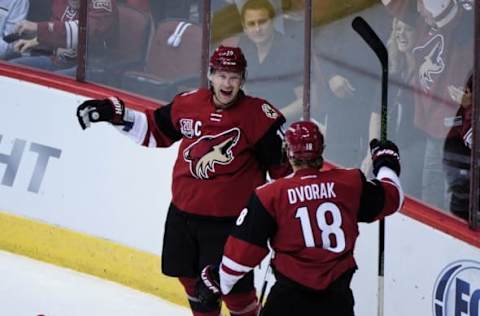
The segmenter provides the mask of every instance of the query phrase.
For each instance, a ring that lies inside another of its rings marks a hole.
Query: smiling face
[[[395,40],[399,51],[403,53],[411,51],[412,48],[414,44],[414,39],[415,29],[407,24],[399,20],[398,20],[395,26]]]
[[[231,72],[220,70],[214,70],[209,76],[209,77],[214,95],[213,99],[215,104],[217,108],[225,109],[231,106],[235,103],[237,96],[240,90],[243,83],[243,78],[242,73]]]
[[[274,32],[274,28],[273,21],[269,14],[268,10],[264,9],[247,9],[244,13],[244,17],[242,23],[244,31],[248,38],[257,45],[261,45],[266,43],[272,39]]]

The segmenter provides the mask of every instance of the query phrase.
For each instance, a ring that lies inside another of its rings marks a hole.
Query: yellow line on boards
[[[107,240],[53,225],[29,219],[4,212],[0,212],[0,249],[4,250],[89,274],[120,283],[133,288],[155,295],[179,305],[189,306],[182,287],[176,278],[167,277],[160,272],[160,257],[150,253],[138,250]]]

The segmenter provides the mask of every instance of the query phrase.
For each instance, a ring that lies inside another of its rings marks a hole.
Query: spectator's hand
[[[213,265],[207,265],[201,272],[200,278],[197,282],[197,296],[201,303],[207,305],[212,305],[218,303],[221,295],[220,286],[218,267]]]
[[[339,75],[335,75],[328,82],[330,90],[338,97],[341,98],[352,97],[356,89],[352,86],[348,79],[344,77]]]
[[[15,42],[14,46],[14,50],[17,52],[21,53],[25,53],[38,46],[39,44],[37,39],[36,37],[32,39],[21,39]]]
[[[456,103],[459,104],[461,103],[464,92],[462,88],[456,87],[453,85],[449,85],[448,88],[448,92],[451,99],[452,100]]]
[[[100,100],[89,100],[84,102],[78,106],[77,111],[77,116],[80,126],[84,129],[90,127],[90,122],[99,122],[104,121],[109,122],[114,125],[125,125],[126,123],[124,119],[126,111],[123,101],[115,97],[109,97],[111,98]]]
[[[36,34],[38,30],[38,25],[37,23],[26,20],[25,20],[18,22],[15,28],[15,32],[21,34]]]
[[[400,175],[400,157],[398,147],[392,142],[388,140],[382,142],[375,138],[371,140],[370,145],[370,150],[372,159],[373,167],[373,173],[376,177],[380,168],[385,166],[391,169],[398,175]]]

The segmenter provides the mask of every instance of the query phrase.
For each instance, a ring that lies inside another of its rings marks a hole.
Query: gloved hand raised
[[[214,265],[207,265],[201,272],[200,278],[197,282],[197,296],[202,304],[209,305],[218,303],[221,295],[218,266]]]
[[[388,140],[382,142],[377,139],[372,139],[370,143],[370,150],[372,158],[373,170],[373,175],[377,176],[379,169],[384,166],[392,169],[399,177],[401,168],[400,163],[400,159],[399,150],[397,146],[392,142]]]
[[[115,97],[109,97],[111,98],[100,100],[95,99],[91,100],[88,100],[79,105],[77,109],[77,117],[83,130],[89,127],[91,122],[97,122],[104,121],[109,122],[114,125],[126,125],[125,117],[126,115],[126,110],[123,101]]]

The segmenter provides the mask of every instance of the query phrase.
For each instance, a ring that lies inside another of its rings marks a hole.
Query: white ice
[[[0,316],[78,316],[186,316],[191,314],[187,308],[171,303],[154,296],[108,281],[88,275],[7,252],[0,251]]]

